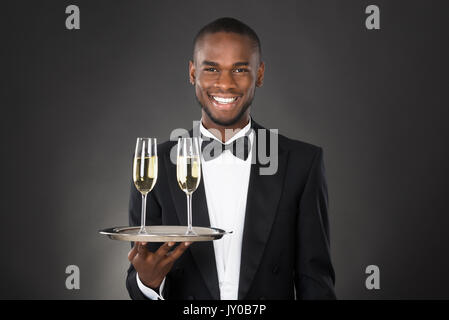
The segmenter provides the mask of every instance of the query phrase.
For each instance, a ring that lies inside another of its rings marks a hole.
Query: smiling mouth
[[[212,95],[208,95],[210,99],[214,106],[221,109],[230,109],[235,106],[240,97],[239,96],[229,97],[223,97]]]
[[[215,100],[217,102],[221,104],[228,104],[234,102],[239,97],[231,97],[227,98],[215,96],[211,96],[211,98]]]

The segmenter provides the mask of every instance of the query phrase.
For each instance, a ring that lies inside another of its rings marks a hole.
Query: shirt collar
[[[227,141],[223,144],[227,144],[232,143],[232,142],[240,137],[243,137],[251,128],[251,117],[247,125],[241,129],[232,137]],[[216,140],[221,142],[218,138],[213,135],[209,130],[204,127],[202,123],[202,119],[201,118],[200,125],[200,130],[201,134],[205,136]]]

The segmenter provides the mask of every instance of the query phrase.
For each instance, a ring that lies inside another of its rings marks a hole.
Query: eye
[[[236,73],[248,72],[248,70],[244,68],[238,68],[234,70]]]
[[[215,72],[218,70],[216,68],[210,67],[211,68],[206,68],[203,70],[210,72]]]

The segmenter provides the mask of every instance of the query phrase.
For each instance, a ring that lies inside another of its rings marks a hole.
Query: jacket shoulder
[[[285,150],[295,153],[299,153],[303,155],[306,154],[314,155],[322,149],[321,147],[304,141],[292,139],[277,132],[279,148]],[[258,129],[269,130],[255,121],[254,126],[256,130]]]
[[[322,147],[300,140],[292,139],[285,136],[281,134],[278,134],[279,147],[294,153],[307,154],[311,154],[313,155],[322,150]]]

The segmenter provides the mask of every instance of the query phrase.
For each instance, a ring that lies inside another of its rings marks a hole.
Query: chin
[[[241,116],[218,116],[213,115],[212,118],[209,114],[209,118],[215,123],[222,126],[230,126],[238,122],[241,118]]]

